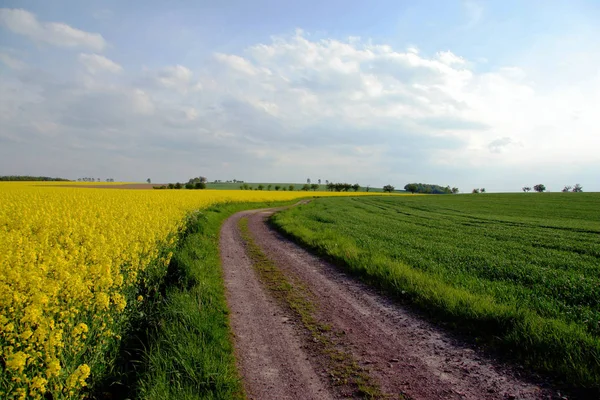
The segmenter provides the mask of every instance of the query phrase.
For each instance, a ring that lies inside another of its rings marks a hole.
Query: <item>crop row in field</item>
[[[0,398],[42,397],[49,394],[56,398],[80,398],[81,389],[103,375],[110,366],[105,362],[106,355],[117,347],[130,316],[156,289],[153,285],[157,276],[164,276],[172,251],[185,227],[186,214],[216,204],[235,202],[285,201],[306,196],[305,192],[109,190],[60,187],[50,184],[0,183],[0,302]]]
[[[273,221],[280,228],[320,252],[340,261],[353,271],[430,311],[435,315],[485,337],[530,366],[556,374],[580,386],[600,387],[600,221],[600,195],[591,193],[570,194],[396,197],[386,198],[322,199],[274,216]]]

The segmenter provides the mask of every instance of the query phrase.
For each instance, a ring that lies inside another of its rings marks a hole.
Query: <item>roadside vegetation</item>
[[[418,196],[320,199],[272,216],[273,224],[305,245],[339,263],[351,272],[416,306],[438,319],[501,351],[504,356],[517,360],[530,368],[553,375],[573,386],[597,392],[600,387],[600,201],[600,194],[582,193],[575,195],[553,193],[534,196],[519,194],[487,194],[483,196]]]
[[[241,382],[236,370],[225,298],[219,251],[219,232],[223,221],[236,212],[252,208],[270,207],[288,204],[289,203],[248,203],[216,205],[189,217],[187,227],[178,246],[173,253],[166,277],[161,287],[162,295],[146,307],[147,312],[143,321],[124,343],[120,353],[123,359],[120,370],[113,373],[108,389],[112,388],[112,398],[177,399],[211,399],[244,398]]]

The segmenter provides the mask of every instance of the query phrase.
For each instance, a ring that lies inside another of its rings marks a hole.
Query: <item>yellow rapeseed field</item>
[[[150,264],[165,268],[172,254],[167,250],[174,247],[187,213],[218,203],[233,202],[283,201],[313,195],[305,192],[289,192],[190,190],[122,190],[62,187],[57,184],[20,183],[0,183],[0,372],[0,398],[40,398],[48,391],[55,398],[79,398],[82,389],[97,364],[101,364],[105,353],[119,341],[118,332],[131,303],[145,300],[135,291]],[[316,193],[320,195],[340,195],[336,193]]]

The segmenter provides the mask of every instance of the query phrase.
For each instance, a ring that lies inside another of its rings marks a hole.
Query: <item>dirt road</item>
[[[227,220],[221,230],[221,253],[238,365],[248,397],[252,399],[320,399],[359,397],[365,392],[353,377],[358,376],[376,386],[375,397],[417,399],[552,399],[552,392],[520,378],[515,373],[453,337],[439,328],[346,275],[337,268],[312,255],[271,229],[265,221],[274,210],[254,210],[236,214]],[[256,267],[256,262],[249,250],[248,239],[240,231],[238,221],[247,217],[250,239],[285,277],[287,288],[292,287],[311,301],[310,318],[286,304],[278,293],[267,287]],[[336,363],[345,363],[344,369],[336,368]]]

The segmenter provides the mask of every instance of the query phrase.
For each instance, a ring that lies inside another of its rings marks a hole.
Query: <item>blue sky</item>
[[[213,179],[242,179],[248,181],[303,181],[309,177],[379,186],[390,183],[398,187],[413,181],[458,186],[464,193],[475,187],[486,187],[488,191],[518,191],[522,186],[543,183],[554,192],[579,182],[586,191],[600,191],[600,117],[596,111],[600,102],[600,3],[596,1],[372,1],[253,1],[127,1],[4,1],[0,5],[0,173],[111,178],[129,181],[182,181],[200,174]]]

